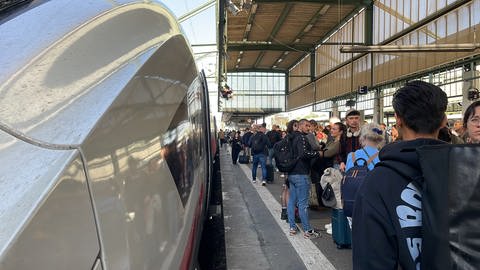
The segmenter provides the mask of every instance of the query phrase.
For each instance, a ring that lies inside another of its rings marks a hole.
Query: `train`
[[[163,4],[152,1],[117,0],[113,1],[78,1],[74,0],[36,1],[9,0],[0,2],[0,269],[71,269],[115,270],[128,269],[198,269],[199,242],[208,209],[214,163],[218,155],[214,120],[209,110],[208,90],[205,75],[197,69],[192,51],[175,17]]]

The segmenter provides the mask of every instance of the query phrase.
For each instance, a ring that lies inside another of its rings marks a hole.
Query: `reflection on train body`
[[[0,202],[0,269],[188,269],[194,266],[208,198],[215,139],[210,137],[211,131],[205,78],[197,71],[191,51],[174,18],[164,7],[149,2],[124,0],[113,3],[102,1],[84,3],[58,0],[44,2],[16,14],[0,26],[6,38],[0,41],[0,81],[0,123],[10,128],[0,131],[0,160],[15,160],[15,166],[0,166],[0,188],[14,193],[0,196],[21,206],[16,214],[12,205]],[[6,61],[1,51],[16,38],[13,28],[22,29],[26,39],[19,46],[25,49],[14,56],[15,61]],[[45,21],[49,18],[54,22],[47,37],[28,32],[36,20]],[[19,174],[17,168],[28,168],[29,173]]]

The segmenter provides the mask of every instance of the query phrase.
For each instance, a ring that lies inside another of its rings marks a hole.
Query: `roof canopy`
[[[303,58],[307,54],[312,52],[322,41],[336,30],[351,14],[355,13],[364,6],[371,3],[372,0],[254,0],[226,0],[226,12],[225,47],[227,52],[226,59],[226,72],[249,71],[277,71],[286,72]]]

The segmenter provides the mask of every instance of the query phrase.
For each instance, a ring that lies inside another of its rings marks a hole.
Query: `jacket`
[[[422,186],[421,170],[416,150],[419,146],[442,144],[443,142],[431,139],[417,139],[410,141],[402,141],[386,145],[380,152],[379,157],[381,161],[366,177],[356,196],[352,227],[353,269],[357,270],[361,269],[370,270],[397,270],[400,265],[403,270],[417,270],[420,263],[422,244],[422,215],[421,192],[416,188]],[[396,168],[401,170],[402,165],[411,167],[409,178],[404,177],[390,168],[382,166],[382,162],[394,161],[400,164]]]
[[[293,148],[293,156],[298,159],[297,163],[293,169],[289,174],[293,175],[297,174],[298,175],[310,175],[310,164],[312,159],[318,156],[318,152],[312,150],[312,148],[306,137],[306,134],[298,131],[293,132],[292,150]]]
[[[262,132],[259,131],[252,136],[251,136],[248,144],[252,150],[252,153],[255,155],[262,154],[266,154],[266,151],[267,147],[270,148],[270,141],[266,135]]]

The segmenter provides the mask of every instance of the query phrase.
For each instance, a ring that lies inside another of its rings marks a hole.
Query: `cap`
[[[353,109],[349,109],[346,113],[346,116],[345,117],[357,115],[360,115],[360,112],[358,110],[351,108]]]

